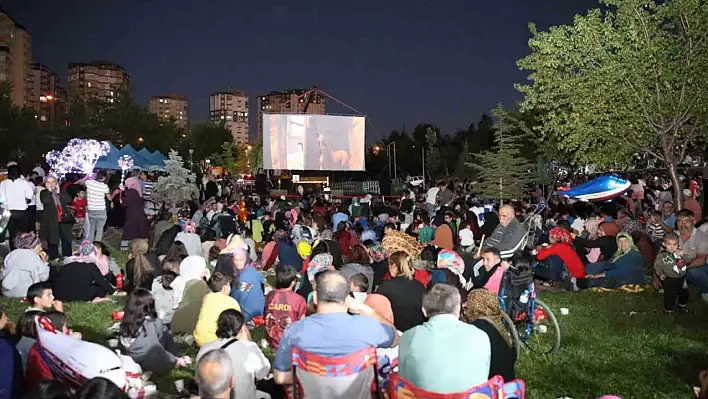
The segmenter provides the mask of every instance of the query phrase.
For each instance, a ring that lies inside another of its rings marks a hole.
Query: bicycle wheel
[[[561,343],[561,334],[559,325],[555,316],[548,305],[537,299],[535,301],[535,311],[533,317],[533,323],[530,328],[523,326],[524,330],[519,332],[520,339],[526,347],[535,352],[546,354],[553,354],[559,350]]]
[[[506,337],[512,345],[514,350],[515,350],[517,359],[519,357],[522,344],[516,327],[513,321],[510,316],[506,313],[502,311],[502,322],[504,327],[506,331]]]

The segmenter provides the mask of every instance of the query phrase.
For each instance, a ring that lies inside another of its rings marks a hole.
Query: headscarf
[[[453,251],[444,249],[438,253],[437,262],[437,269],[447,269],[454,273],[459,278],[462,285],[464,287],[466,283],[463,275],[465,268],[465,264],[463,260],[460,255]]]
[[[15,237],[14,245],[18,249],[33,249],[41,244],[39,236],[34,233],[30,232],[28,233],[20,234]]]
[[[226,247],[219,254],[230,254],[234,252],[237,248],[245,249],[247,246],[245,242],[241,236],[236,234],[230,234],[226,240]]]
[[[143,197],[142,196],[142,185],[140,180],[136,177],[131,177],[125,180],[125,185],[126,189],[132,189],[138,192],[139,196]]]
[[[391,324],[394,324],[394,316],[391,304],[389,300],[386,296],[379,294],[374,293],[368,295],[363,303],[371,308],[380,316]]]
[[[555,241],[555,242],[568,244],[572,241],[572,237],[570,233],[565,229],[561,227],[553,227],[549,232],[549,237]]]
[[[412,259],[418,258],[423,248],[423,246],[413,237],[403,232],[395,230],[393,230],[385,234],[381,244],[390,255],[398,251],[402,251],[408,254]]]
[[[637,220],[627,217],[618,222],[621,231],[630,235],[634,233],[642,230],[641,226]]]
[[[470,290],[466,302],[467,306],[463,313],[463,318],[469,323],[481,318],[485,318],[493,324],[508,343],[508,336],[503,327],[502,320],[502,311],[496,294],[484,288]]]
[[[320,232],[320,238],[323,240],[333,240],[333,234],[332,230],[328,229],[326,229]]]
[[[619,228],[615,222],[602,222],[599,226],[607,236],[611,236],[615,237],[620,233],[620,229]]]
[[[333,264],[333,256],[327,253],[322,253],[317,255],[316,255],[309,261],[307,269],[307,273],[308,279],[312,285],[314,281],[316,275],[321,272],[334,269]]]
[[[71,256],[64,258],[64,264],[76,262],[87,263],[97,263],[97,252],[91,241],[85,240],[81,242],[77,252],[76,252]]]
[[[206,263],[203,257],[194,255],[185,258],[180,264],[180,276],[182,276],[186,282],[193,280],[200,280],[204,276],[206,269]]]
[[[623,256],[633,251],[638,251],[638,249],[634,243],[633,239],[630,234],[623,232],[617,235],[616,239],[618,248],[616,253],[614,255],[611,260],[613,263]],[[629,243],[629,247],[627,252],[623,252],[619,247],[619,238],[626,238]]]
[[[384,247],[377,243],[377,244],[374,245],[368,248],[369,255],[370,255],[374,262],[379,262],[384,260],[388,257],[388,253]]]
[[[308,243],[304,241],[301,241],[297,243],[297,251],[300,256],[304,259],[310,256],[312,252],[312,248]]]
[[[187,222],[184,227],[184,231],[187,233],[195,233],[196,227],[195,223],[191,220]]]

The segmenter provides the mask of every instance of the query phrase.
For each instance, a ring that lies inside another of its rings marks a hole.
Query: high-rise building
[[[230,91],[228,92],[215,92],[210,95],[210,120],[217,123],[224,122],[227,128],[230,130],[235,141],[239,145],[247,145],[249,142],[249,101],[245,92],[241,91]]]
[[[112,103],[118,91],[122,86],[130,87],[130,77],[126,71],[119,65],[105,61],[93,61],[88,63],[70,63],[68,74],[68,88],[70,97],[83,95],[89,97],[95,97],[103,99]]]
[[[309,114],[325,114],[325,101],[324,96],[319,93],[314,92],[305,96],[305,94],[314,89],[292,89],[283,91],[273,91],[267,94],[259,96],[258,119],[259,126],[258,135],[262,138],[263,128],[263,114],[272,113],[304,113],[304,111]],[[313,96],[308,102],[308,96]],[[307,110],[304,109],[307,104]]]
[[[157,115],[158,119],[167,121],[173,118],[176,125],[186,133],[189,127],[188,110],[188,101],[186,97],[182,95],[165,95],[163,96],[152,96],[149,104],[151,112]]]
[[[13,19],[0,8],[0,81],[9,81],[12,86],[12,100],[14,104],[21,107],[25,107],[29,101],[30,95],[27,82],[30,74],[31,52],[31,38],[27,31],[13,20]]]
[[[61,86],[59,76],[46,66],[39,63],[33,63],[31,69],[28,84],[30,95],[27,106],[34,111],[37,119],[43,122],[48,122],[50,127],[54,127],[57,120],[65,115],[66,107],[66,90]]]

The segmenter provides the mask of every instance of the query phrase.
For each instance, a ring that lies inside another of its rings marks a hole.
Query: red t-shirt
[[[31,348],[28,354],[27,367],[25,374],[25,385],[29,391],[34,388],[39,383],[44,380],[53,380],[54,378],[52,372],[42,358],[37,344],[34,344]]]
[[[75,212],[75,217],[78,218],[85,218],[86,216],[87,199],[86,198],[80,199],[78,197],[73,200],[73,205]]]
[[[538,251],[537,258],[539,260],[545,259],[552,255],[557,255],[562,259],[571,275],[576,278],[585,278],[585,272],[583,263],[577,253],[572,246],[566,243],[559,243],[561,242],[543,248]]]
[[[266,333],[266,338],[270,346],[275,350],[278,348],[281,337],[286,328],[291,324],[302,319],[306,316],[307,308],[306,303],[303,297],[289,289],[279,289],[269,292],[265,299],[265,314],[264,314]]]

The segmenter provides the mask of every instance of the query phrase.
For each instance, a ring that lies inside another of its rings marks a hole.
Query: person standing
[[[106,183],[107,175],[105,171],[99,171],[96,176],[96,180],[90,180],[86,181],[87,214],[84,223],[84,239],[92,242],[97,241],[102,241],[104,228],[107,218],[106,203],[106,199],[112,200],[113,195],[109,194],[109,189]]]
[[[123,233],[121,247],[127,247],[128,243],[134,239],[148,239],[148,232],[147,219],[144,210],[140,180],[136,177],[132,177],[125,180],[125,189],[123,193],[122,205],[125,209],[125,224],[123,229]]]
[[[427,191],[426,196],[426,206],[429,219],[431,219],[434,217],[437,205],[438,195],[441,189],[445,187],[443,182],[439,182],[436,186],[432,187]]]
[[[20,233],[29,231],[27,212],[28,204],[33,197],[33,190],[29,183],[21,176],[19,165],[14,164],[8,166],[7,179],[0,183],[0,199],[11,213],[7,228],[9,232],[10,247],[11,251],[15,249],[15,237]]]
[[[40,192],[40,202],[43,208],[40,219],[40,238],[47,246],[47,254],[49,259],[52,260],[59,258],[58,246],[60,242],[59,222],[63,210],[60,205],[58,184],[55,177],[49,176],[46,180],[45,185],[46,189]]]

